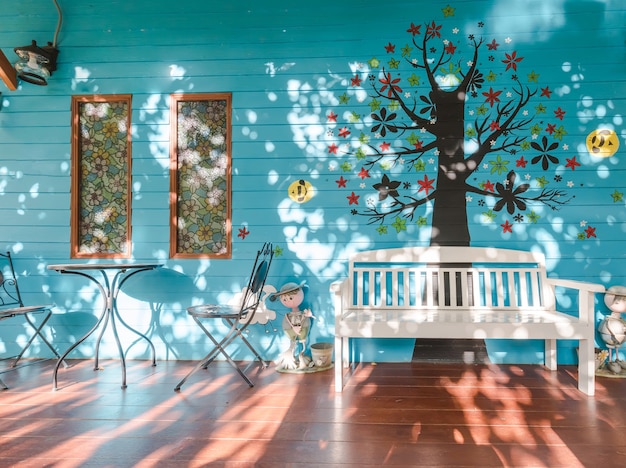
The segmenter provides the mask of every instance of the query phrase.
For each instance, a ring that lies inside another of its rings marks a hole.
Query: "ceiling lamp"
[[[59,51],[56,47],[58,34],[62,23],[62,13],[57,0],[53,0],[59,13],[59,17],[54,37],[54,42],[48,42],[47,46],[39,47],[34,39],[30,45],[21,47],[16,47],[14,50],[20,59],[15,64],[15,70],[18,78],[24,81],[34,84],[43,86],[47,85],[48,79],[52,73],[56,68],[56,62]]]
[[[14,64],[18,79],[34,84],[43,86],[47,85],[47,81],[50,76],[56,69],[56,60],[59,52],[50,41],[47,46],[39,47],[34,39],[31,45],[22,47],[16,47],[14,50],[20,59]]]

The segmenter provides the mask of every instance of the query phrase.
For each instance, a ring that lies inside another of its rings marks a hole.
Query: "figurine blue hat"
[[[276,301],[280,296],[296,291],[301,288],[305,285],[305,281],[303,281],[299,284],[294,282],[290,282],[285,284],[281,287],[280,291],[270,294],[269,297],[270,301]]]

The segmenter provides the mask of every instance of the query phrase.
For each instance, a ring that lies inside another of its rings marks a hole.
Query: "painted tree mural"
[[[485,24],[477,23],[476,32],[462,37],[459,29],[453,26],[454,8],[444,7],[442,20],[407,24],[407,41],[400,43],[389,42],[383,47],[385,55],[354,66],[349,86],[339,98],[339,105],[328,110],[328,152],[338,158],[341,175],[336,182],[339,188],[347,191],[347,203],[354,216],[365,217],[382,235],[405,230],[409,223],[426,226],[430,215],[431,244],[468,246],[471,242],[468,218],[468,202],[479,203],[484,217],[495,220],[497,215],[505,212],[509,215],[501,227],[503,233],[512,232],[513,223],[535,223],[538,215],[533,208],[540,205],[556,210],[571,201],[566,180],[559,174],[582,165],[580,159],[565,144],[564,111],[555,101],[550,85],[541,83],[539,72],[535,71],[508,37],[498,38],[481,35]],[[359,181],[359,188],[346,182]]]

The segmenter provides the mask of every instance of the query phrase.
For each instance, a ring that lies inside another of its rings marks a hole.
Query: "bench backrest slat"
[[[498,255],[489,255],[490,249],[453,247],[391,249],[376,252],[379,257],[373,258],[366,252],[355,255],[350,263],[351,290],[344,299],[346,307],[350,309],[452,309],[553,310],[553,300],[546,290],[546,276],[543,255],[497,249]],[[470,257],[474,261],[466,262]]]

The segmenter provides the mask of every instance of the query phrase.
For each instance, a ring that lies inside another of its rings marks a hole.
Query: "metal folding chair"
[[[0,252],[0,321],[16,317],[23,317],[27,323],[34,331],[15,359],[11,367],[16,367],[19,361],[36,338],[39,338],[54,354],[57,358],[61,357],[42,333],[42,330],[48,321],[52,314],[52,304],[46,305],[25,306],[22,299],[10,252],[4,253]],[[32,314],[43,314],[43,319],[37,324],[31,317]],[[7,387],[0,379],[0,389],[6,389]]]
[[[198,362],[196,366],[181,380],[175,388],[178,392],[188,378],[200,369],[205,369],[221,354],[226,360],[240,375],[251,387],[255,386],[245,373],[249,366],[242,370],[225,350],[235,339],[240,338],[255,357],[250,366],[258,360],[262,368],[266,368],[268,365],[250,343],[243,334],[245,330],[252,321],[260,303],[265,283],[273,257],[272,243],[265,243],[257,253],[248,284],[243,293],[242,299],[239,305],[235,306],[212,304],[206,304],[187,308],[188,313],[209,338],[214,346],[208,354]],[[221,340],[216,339],[202,322],[207,319],[221,319],[229,326],[229,330]]]

